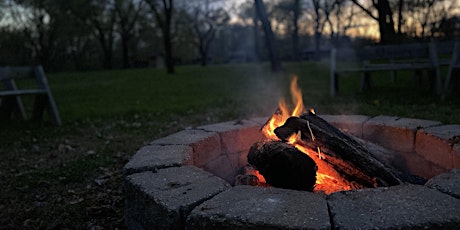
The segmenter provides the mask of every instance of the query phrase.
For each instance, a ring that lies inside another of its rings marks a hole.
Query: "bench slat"
[[[400,63],[402,64],[368,64],[362,67],[354,68],[350,68],[340,69],[336,70],[336,73],[343,73],[362,72],[385,71],[407,70],[424,69],[428,69],[435,68],[434,64],[429,63],[423,64]]]
[[[4,91],[0,91],[0,97],[9,96],[18,96],[23,95],[40,94],[46,94],[47,92],[46,90],[40,89],[25,89],[27,90],[22,90]]]

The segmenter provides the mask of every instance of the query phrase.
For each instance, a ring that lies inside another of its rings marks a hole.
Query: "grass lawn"
[[[124,228],[123,218],[122,167],[139,148],[152,140],[186,128],[211,123],[260,116],[269,116],[276,108],[280,97],[289,95],[289,79],[292,74],[298,75],[306,107],[314,107],[318,114],[339,114],[390,115],[442,121],[447,124],[452,123],[460,124],[460,96],[454,93],[445,101],[440,101],[438,97],[429,91],[426,82],[416,83],[408,76],[400,76],[394,85],[385,74],[374,81],[374,89],[363,92],[359,91],[359,76],[351,76],[340,80],[341,91],[339,97],[329,98],[329,79],[327,64],[300,63],[286,64],[284,73],[273,74],[268,71],[268,66],[251,64],[208,66],[178,66],[174,75],[166,75],[163,69],[142,69],[48,74],[48,79],[63,121],[63,126],[58,128],[43,124],[14,121],[0,121],[0,229],[68,228],[73,229],[82,229],[102,227],[106,229]],[[25,97],[26,104],[32,100]]]

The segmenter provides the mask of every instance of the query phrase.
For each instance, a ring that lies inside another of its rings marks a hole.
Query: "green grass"
[[[387,115],[435,120],[448,124],[460,124],[460,98],[457,92],[444,101],[430,91],[426,79],[419,84],[413,81],[408,72],[400,75],[395,84],[390,81],[389,74],[379,74],[373,80],[373,89],[361,92],[359,88],[359,76],[348,76],[340,80],[340,94],[335,98],[329,97],[329,76],[327,63],[297,63],[284,65],[285,69],[282,73],[272,74],[266,65],[244,64],[240,65],[194,66],[179,66],[175,75],[167,75],[163,69],[142,69],[48,74],[48,79],[63,121],[63,126],[58,128],[47,124],[16,121],[0,121],[0,226],[10,229],[49,228],[83,229],[100,226],[108,229],[123,228],[122,167],[137,150],[152,140],[187,128],[210,123],[261,116],[269,116],[275,109],[281,96],[289,97],[289,82],[292,75],[298,75],[306,107],[314,107],[318,114],[340,114]],[[25,103],[30,112],[32,98],[25,98]]]
[[[271,74],[265,65],[221,65],[204,67],[198,66],[186,66],[178,67],[175,75],[167,75],[163,69],[142,69],[48,74],[50,84],[64,122],[72,122],[84,119],[100,118],[104,119],[133,114],[159,114],[158,119],[163,119],[162,114],[183,114],[197,113],[215,109],[225,110],[233,119],[255,115],[267,116],[275,107],[280,96],[289,96],[289,78],[294,74],[299,76],[299,84],[303,92],[305,105],[313,107],[321,113],[349,113],[371,115],[381,114],[440,120],[447,123],[460,123],[460,116],[455,113],[459,103],[458,95],[452,95],[444,102],[428,89],[428,83],[425,78],[420,82],[414,81],[408,72],[399,74],[396,83],[390,82],[390,72],[378,73],[373,79],[373,88],[364,92],[359,91],[359,75],[347,76],[340,79],[340,95],[335,98],[329,98],[329,80],[327,63],[303,63],[299,64],[285,64],[285,72],[278,74]],[[441,112],[436,112],[432,109],[441,109]]]

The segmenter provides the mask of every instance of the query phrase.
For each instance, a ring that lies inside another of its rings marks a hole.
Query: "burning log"
[[[281,140],[286,141],[290,136],[299,132],[301,133],[301,139],[300,144],[311,149],[320,149],[321,154],[324,161],[331,166],[347,180],[353,181],[366,187],[391,186],[401,184],[404,182],[418,182],[412,177],[408,177],[398,172],[394,169],[377,160],[368,149],[321,118],[311,112],[297,117],[289,117],[283,125],[275,129],[275,133]]]
[[[278,141],[270,141],[268,142],[256,142],[250,149],[248,155],[248,162],[263,175],[267,183],[275,187],[299,190],[312,191],[316,182],[316,175],[317,167],[315,162],[307,155],[289,144]]]
[[[312,109],[309,113],[301,115],[304,110],[301,92],[297,85],[297,77],[293,77],[291,81],[291,93],[295,109],[289,110],[284,100],[280,101],[278,109],[261,129],[264,136],[272,142],[258,143],[251,147],[248,156],[248,162],[254,166],[265,178],[267,183],[271,186],[311,191],[314,187],[315,192],[329,193],[345,190],[357,189],[367,187],[390,186],[397,185],[407,182],[417,184],[423,184],[424,180],[418,177],[405,174],[380,161],[362,144],[355,139],[345,134],[316,115]]]

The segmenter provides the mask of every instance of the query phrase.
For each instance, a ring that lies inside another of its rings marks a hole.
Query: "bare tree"
[[[193,44],[197,48],[200,55],[201,65],[205,66],[207,63],[208,55],[210,46],[215,37],[216,32],[218,29],[229,21],[229,16],[227,12],[222,8],[222,2],[217,1],[213,1],[212,3],[208,0],[203,1],[201,0],[197,3],[200,3],[192,6],[193,26],[193,32],[195,38]]]
[[[26,46],[30,47],[37,62],[44,66],[45,70],[49,68],[52,60],[55,56],[55,50],[57,50],[57,43],[58,35],[63,27],[57,5],[54,5],[50,2],[45,0],[33,1],[32,0],[24,1],[13,0],[9,2],[9,8],[17,29],[21,30],[27,41]]]
[[[102,62],[105,69],[113,69],[113,56],[116,22],[116,15],[112,0],[105,0],[101,1],[95,0],[82,1],[76,0],[68,0],[66,6],[66,7],[70,14],[90,29],[93,36],[98,40],[102,53]]]
[[[168,73],[173,75],[174,71],[173,46],[172,37],[172,23],[174,4],[174,0],[161,0],[163,1],[155,0],[144,0],[150,7],[156,20],[157,24],[160,28],[162,33],[163,42],[165,55],[165,61]]]
[[[292,46],[294,58],[295,61],[300,61],[299,41],[299,26],[298,22],[301,12],[301,7],[300,0],[295,0],[293,3],[293,8],[292,6],[293,12],[293,17],[292,21],[293,25],[292,40]]]
[[[348,1],[346,0],[335,0],[335,13],[334,17],[335,25],[331,25],[331,31],[334,31],[331,35],[332,43],[336,46],[340,46],[340,38],[346,35],[347,31],[351,28],[353,27],[353,21],[355,17],[355,7],[352,6],[354,5],[347,5]],[[333,33],[336,36],[332,36]],[[334,30],[335,27],[335,31]]]
[[[458,1],[446,1],[424,0],[420,0],[416,1],[405,1],[404,6],[405,10],[402,13],[407,22],[402,24],[402,30],[409,36],[413,37],[428,38],[434,36],[433,32],[439,27],[440,22],[446,19],[451,16],[454,9],[460,7]]]
[[[272,14],[277,22],[277,25],[282,28],[284,28],[281,34],[290,35],[291,41],[292,59],[297,61],[300,60],[299,39],[299,19],[302,15],[301,2],[300,0],[285,0],[277,3],[274,7]],[[282,27],[279,25],[284,25]]]
[[[276,50],[275,40],[271,26],[270,22],[268,19],[267,13],[264,4],[262,0],[254,0],[258,16],[262,24],[267,49],[269,53],[269,55],[271,62],[271,70],[274,72],[279,72],[281,69],[281,62],[279,56],[277,48]]]
[[[118,30],[120,35],[121,41],[122,50],[123,68],[127,68],[130,66],[129,59],[129,43],[134,35],[135,29],[135,25],[144,6],[142,1],[126,0],[115,0],[114,5],[115,10],[117,17]]]
[[[339,1],[317,0],[311,0],[307,8],[310,9],[308,12],[311,16],[313,21],[314,21],[313,25],[314,29],[314,36],[315,58],[319,58],[320,47],[321,43],[321,38],[324,33],[326,25],[330,26],[329,27],[329,34],[331,39],[334,38],[335,34],[334,26],[331,17],[332,14],[337,5],[341,2]]]
[[[378,22],[379,28],[380,37],[380,41],[382,44],[391,43],[397,41],[397,35],[395,29],[395,24],[393,18],[393,11],[388,0],[379,0],[367,1],[371,3],[370,7],[363,5],[357,0],[350,0],[357,6],[370,17]],[[377,11],[377,16],[372,12],[375,10]]]

